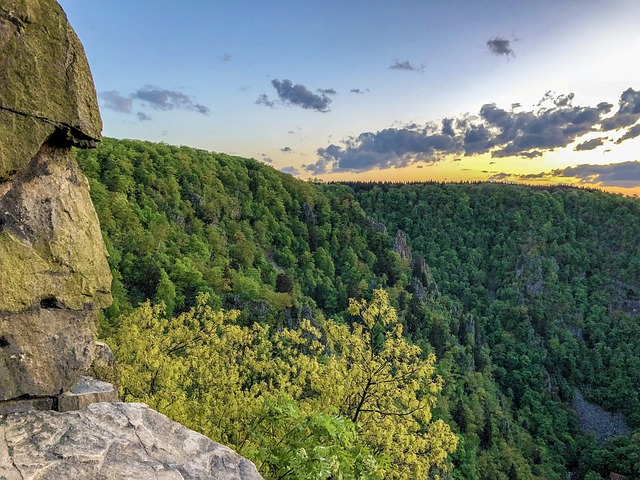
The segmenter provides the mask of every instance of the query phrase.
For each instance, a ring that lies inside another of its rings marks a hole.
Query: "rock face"
[[[144,404],[96,403],[81,411],[65,413],[47,412],[32,412],[10,415],[0,427],[0,477],[6,480],[36,478],[44,480],[65,478],[106,480],[115,479],[166,479],[261,480],[254,464],[230,450],[148,408]]]
[[[59,5],[53,0],[4,0],[0,5],[0,401],[23,396],[53,396],[69,389],[89,367],[93,353],[97,310],[109,305],[111,277],[97,217],[89,196],[88,183],[71,154],[71,146],[89,147],[100,138],[101,124],[93,82],[82,47]]]
[[[399,254],[402,260],[410,264],[412,259],[412,255],[405,233],[401,230],[397,230],[396,236],[394,240],[393,251]]]
[[[6,180],[23,167],[33,158],[43,144],[54,135],[57,143],[65,143],[69,145],[88,146],[100,138],[102,126],[92,78],[82,45],[68,22],[64,13],[55,0],[3,0],[0,7],[0,102],[0,180]]]
[[[593,434],[599,442],[605,441],[623,435],[627,435],[631,432],[623,413],[612,413],[605,410],[597,404],[587,401],[580,390],[576,390],[572,405],[576,413],[582,431]]]

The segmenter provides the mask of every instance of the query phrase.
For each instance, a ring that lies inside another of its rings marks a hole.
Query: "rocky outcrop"
[[[605,410],[597,404],[587,401],[584,397],[580,390],[576,390],[572,405],[576,413],[581,428],[583,432],[592,434],[600,441],[605,441],[623,435],[628,435],[630,430],[622,413],[612,413]]]
[[[403,261],[407,262],[408,264],[411,263],[412,257],[412,253],[410,248],[408,244],[407,238],[405,234],[402,230],[397,230],[396,236],[394,240],[393,251],[397,253]]]
[[[228,449],[142,405],[117,403],[118,395],[112,384],[83,375],[90,367],[93,374],[110,381],[119,377],[113,355],[105,344],[94,344],[98,310],[111,304],[111,277],[97,217],[90,198],[88,183],[71,154],[71,147],[92,147],[100,138],[101,124],[93,82],[82,46],[56,0],[1,0],[0,5],[0,479],[168,479],[261,480],[254,464]]]
[[[25,167],[47,141],[54,136],[57,144],[88,146],[100,139],[102,126],[93,81],[82,45],[68,22],[64,13],[55,0],[3,0],[0,7],[0,102],[0,181],[8,179],[16,172]]]
[[[93,353],[97,310],[109,305],[111,277],[97,217],[89,196],[88,183],[71,154],[70,146],[88,147],[100,138],[101,124],[93,82],[82,47],[59,5],[53,0],[4,0],[0,6],[0,206],[0,401],[25,396],[53,396],[69,389],[89,367]]]
[[[0,427],[0,477],[8,480],[34,478],[43,480],[64,478],[105,480],[109,479],[168,479],[255,480],[262,479],[253,463],[230,450],[148,408],[144,404],[96,403],[80,411],[62,414],[54,412],[31,412],[11,415]]]

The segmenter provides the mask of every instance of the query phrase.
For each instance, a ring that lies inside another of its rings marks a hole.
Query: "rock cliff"
[[[176,423],[141,404],[103,403],[118,400],[113,385],[84,376],[94,358],[97,312],[111,303],[111,277],[99,224],[89,194],[89,186],[72,155],[71,147],[90,148],[100,139],[101,125],[95,90],[83,49],[56,0],[0,0],[0,479],[24,479],[95,478],[254,480],[261,478],[253,464],[236,453]],[[100,344],[90,372],[111,381],[117,371],[107,345]]]
[[[70,153],[71,146],[89,147],[100,138],[101,124],[93,82],[83,49],[59,5],[53,0],[3,0],[0,8],[0,199],[0,401],[25,396],[51,396],[69,389],[87,369],[92,358],[97,309],[109,306],[111,277],[97,217],[89,196],[88,183]]]

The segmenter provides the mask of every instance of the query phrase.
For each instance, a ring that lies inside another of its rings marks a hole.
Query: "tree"
[[[424,358],[420,349],[403,338],[395,310],[390,307],[386,291],[376,290],[371,302],[351,300],[350,311],[356,320],[352,328],[328,320],[318,327],[304,319],[298,328],[277,331],[259,324],[244,327],[237,322],[239,312],[214,311],[208,304],[207,295],[199,295],[196,306],[174,318],[166,318],[164,304],[153,306],[148,302],[121,319],[118,330],[110,342],[121,368],[124,399],[144,402],[191,428],[230,446],[255,461],[265,479],[403,479],[426,478],[433,468],[445,470],[447,454],[455,450],[457,438],[442,420],[432,421],[431,410],[443,381],[434,374],[434,355]]]
[[[388,479],[405,479],[426,478],[433,467],[446,470],[447,455],[455,450],[458,438],[442,420],[433,421],[431,411],[436,402],[435,394],[441,390],[444,381],[435,374],[435,356],[431,354],[425,357],[419,347],[408,342],[402,335],[402,327],[385,291],[374,290],[372,301],[350,299],[349,312],[355,320],[351,327],[331,322],[325,324],[329,353],[325,369],[311,380],[312,391],[319,392],[315,405],[324,404],[336,405],[342,415],[352,420],[357,426],[365,443],[375,452],[382,454],[390,461],[390,467],[386,474]]]

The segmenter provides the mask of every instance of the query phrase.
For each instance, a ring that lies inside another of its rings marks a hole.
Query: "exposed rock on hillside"
[[[53,396],[69,389],[88,368],[93,353],[96,315],[97,309],[109,306],[111,277],[97,217],[89,196],[88,183],[70,153],[70,146],[88,147],[100,138],[101,124],[93,82],[83,49],[59,5],[53,0],[4,0],[0,6],[0,381],[0,401],[23,396]]]
[[[45,480],[65,478],[74,479],[168,479],[261,480],[254,464],[230,450],[148,408],[144,404],[96,403],[80,411],[62,414],[55,412],[31,412],[11,415],[0,427],[0,477],[8,480],[34,478]]]
[[[608,412],[595,403],[590,402],[585,399],[580,391],[576,390],[575,396],[573,402],[573,406],[575,410],[582,430],[595,436],[599,441],[603,441],[623,435],[628,435],[630,430],[622,413],[612,413]]]
[[[393,250],[395,252],[400,256],[402,260],[406,261],[407,263],[411,263],[412,258],[412,254],[405,234],[402,230],[398,230],[394,241]]]

